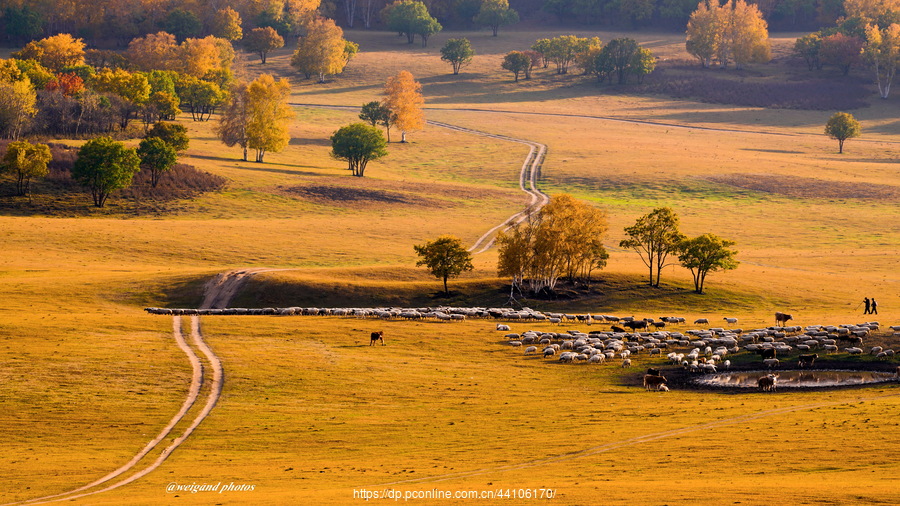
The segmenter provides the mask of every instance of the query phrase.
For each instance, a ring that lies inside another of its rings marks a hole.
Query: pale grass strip
[[[473,477],[488,474],[493,474],[518,470],[591,456],[628,446],[650,442],[658,440],[755,420],[766,417],[833,406],[898,397],[900,394],[886,394],[868,398],[863,397],[852,399],[778,408],[738,416],[666,431],[648,434],[592,447],[582,450],[520,463],[438,475],[378,484],[372,486],[390,486],[404,484],[432,483]]]
[[[220,361],[217,357],[203,340],[199,323],[199,316],[195,315],[191,317],[192,327],[192,336],[195,346],[205,355],[213,370],[213,378],[206,404],[203,409],[184,432],[168,446],[150,466],[123,480],[96,491],[88,492],[77,495],[68,495],[88,488],[84,487],[78,490],[52,497],[67,496],[62,498],[42,502],[54,502],[64,500],[70,500],[110,491],[142,478],[159,467],[192,433],[206,417],[215,406],[221,394],[224,377],[223,369]],[[30,504],[42,504],[33,502],[42,499],[34,499],[26,502]]]

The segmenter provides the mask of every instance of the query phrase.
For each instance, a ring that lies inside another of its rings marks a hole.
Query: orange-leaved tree
[[[424,99],[421,93],[421,84],[415,80],[410,72],[403,70],[396,75],[389,77],[386,83],[384,92],[386,96],[384,103],[391,112],[392,122],[402,133],[401,142],[406,142],[406,132],[421,129],[425,123],[424,114],[422,110]]]

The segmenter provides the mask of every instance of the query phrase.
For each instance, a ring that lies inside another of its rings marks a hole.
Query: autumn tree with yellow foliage
[[[884,99],[888,98],[893,78],[900,64],[900,25],[894,23],[883,29],[876,25],[867,25],[866,30],[866,38],[867,44],[864,51],[865,56],[874,69],[880,97]]]
[[[771,59],[768,37],[768,26],[756,4],[749,4],[744,0],[729,0],[720,6],[719,0],[704,0],[698,4],[697,8],[691,16],[687,26],[686,48],[688,52],[698,58],[704,68],[710,67],[714,61],[724,68],[732,61],[737,69],[742,69],[746,63],[764,63]]]
[[[410,72],[403,70],[396,75],[388,78],[384,91],[385,96],[384,103],[391,112],[391,122],[402,132],[401,143],[406,142],[406,132],[423,128],[425,123],[423,110],[424,98],[421,93],[421,84],[415,80]]]
[[[333,19],[319,17],[307,23],[306,34],[298,39],[298,44],[291,61],[291,65],[309,78],[313,75],[317,75],[319,84],[325,82],[325,76],[341,73],[358,47],[353,43],[348,57],[348,43],[343,36],[343,30],[335,24]]]
[[[287,102],[290,94],[290,84],[285,78],[276,82],[272,75],[262,74],[248,86],[246,100],[247,116],[246,131],[248,148],[256,150],[256,161],[262,163],[266,152],[279,152],[287,146],[290,139],[288,124],[295,114]]]
[[[22,60],[32,59],[54,72],[58,72],[65,67],[80,65],[84,64],[85,44],[82,39],[76,39],[66,32],[57,35],[36,41],[29,42],[22,50],[12,53],[13,57]]]

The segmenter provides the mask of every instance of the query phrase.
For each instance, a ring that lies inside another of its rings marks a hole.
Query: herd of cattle
[[[446,307],[401,308],[393,307],[369,308],[329,308],[307,307],[272,308],[180,309],[148,307],[144,311],[160,315],[266,315],[289,316],[330,316],[384,319],[458,321],[474,318],[506,321],[496,326],[497,330],[506,332],[507,343],[515,348],[524,347],[526,355],[541,353],[544,358],[555,357],[561,362],[598,364],[620,359],[623,367],[633,366],[632,360],[640,354],[661,358],[665,349],[668,361],[692,373],[714,373],[730,367],[729,355],[745,351],[759,354],[763,366],[771,370],[781,367],[781,358],[798,351],[797,368],[811,367],[821,351],[827,354],[839,352],[841,348],[850,355],[864,354],[863,341],[872,332],[881,329],[878,322],[834,325],[783,326],[794,317],[788,313],[776,312],[774,326],[749,330],[738,328],[711,327],[709,318],[697,318],[692,324],[708,326],[677,331],[668,328],[688,326],[687,320],[682,317],[639,318],[604,315],[543,312],[531,309]],[[543,322],[552,324],[577,323],[588,325],[603,324],[608,330],[549,332],[531,330],[521,333],[511,333],[510,324]],[[668,390],[665,379],[657,369],[650,368],[644,378],[644,386],[649,390]],[[868,352],[877,359],[892,360],[895,356],[894,350],[873,345]],[[769,374],[760,378],[759,386],[762,391],[774,391],[778,375]],[[737,325],[738,318],[724,316],[721,320],[730,325]],[[383,332],[372,332],[372,345],[378,339],[383,343]],[[900,337],[900,325],[890,327],[896,337]]]

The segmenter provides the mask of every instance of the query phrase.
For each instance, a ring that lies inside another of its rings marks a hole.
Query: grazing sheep
[[[738,320],[737,318],[726,317],[722,318],[729,324],[735,324],[739,321]]]
[[[875,346],[871,348],[870,353],[872,355],[877,355],[877,354],[882,352],[883,350],[884,349],[880,346]]]
[[[522,346],[522,342],[520,341],[510,341],[509,344],[513,347],[520,347]]]
[[[529,355],[537,352],[537,347],[533,346],[530,346],[526,348],[524,352],[525,355]]]
[[[704,324],[709,325],[709,322],[707,318],[699,318],[694,321],[694,324]]]
[[[548,347],[543,350],[543,357],[545,358],[549,356],[553,356],[556,354],[556,350],[552,347]]]
[[[632,365],[631,360],[626,358],[626,359],[623,360],[622,363],[621,367],[626,368],[624,367],[629,367]]]
[[[669,390],[669,388],[665,385],[667,384],[660,384],[657,389],[660,391],[668,392]]]
[[[507,332],[511,330],[509,326],[504,324],[497,324],[496,326],[496,330],[499,331],[507,331]]]
[[[863,349],[856,347],[852,347],[848,348],[844,348],[846,352],[852,355],[858,355],[863,353]]]
[[[565,363],[572,362],[574,359],[576,354],[572,352],[564,352],[560,354],[559,359],[560,362],[567,362]]]
[[[779,366],[780,362],[777,358],[768,358],[770,359],[765,359],[763,360],[763,364],[769,369],[771,369]]]
[[[591,356],[589,360],[589,363],[601,363],[605,362],[605,357],[602,353],[598,353]]]
[[[731,365],[731,361],[729,360],[725,360],[722,365],[725,370],[729,370]]]

